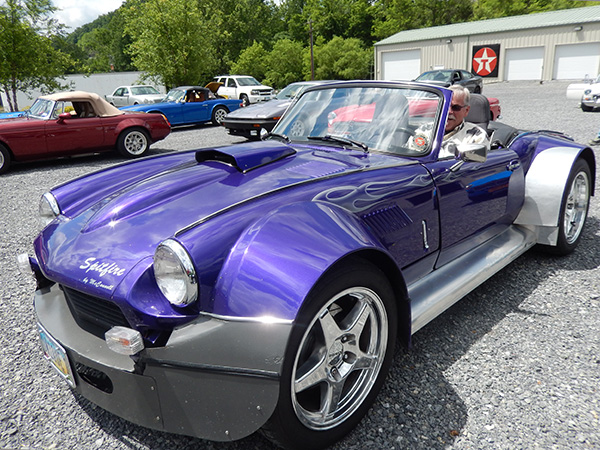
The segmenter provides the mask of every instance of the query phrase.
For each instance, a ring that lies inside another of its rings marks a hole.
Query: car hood
[[[150,265],[157,245],[165,239],[182,233],[249,202],[253,202],[290,187],[322,178],[361,170],[381,165],[402,164],[402,160],[381,155],[367,155],[360,151],[339,151],[339,158],[332,158],[331,149],[300,149],[272,140],[194,152],[182,152],[122,165],[83,177],[52,190],[64,215],[45,228],[36,241],[36,251],[47,278],[96,295],[110,296],[131,271],[138,276]]]
[[[269,101],[248,106],[234,111],[228,114],[227,118],[242,119],[263,119],[281,116],[293,101],[290,99],[279,100],[275,99]]]

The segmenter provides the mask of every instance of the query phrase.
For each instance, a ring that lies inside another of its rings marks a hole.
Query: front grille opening
[[[92,386],[108,394],[112,394],[113,390],[113,384],[109,377],[103,372],[80,363],[76,363],[75,366],[76,371],[80,378]]]
[[[75,320],[80,327],[98,337],[104,339],[104,333],[114,326],[119,326],[130,327],[129,323],[118,306],[113,302],[88,295],[64,286],[61,287],[64,293],[70,310]]]

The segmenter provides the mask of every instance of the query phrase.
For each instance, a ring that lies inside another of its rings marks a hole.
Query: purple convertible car
[[[35,255],[19,259],[38,279],[34,300],[44,355],[71,387],[92,402],[132,422],[155,429],[219,441],[238,440],[260,429],[283,448],[323,448],[344,437],[365,415],[384,382],[397,341],[407,346],[415,332],[535,244],[559,255],[573,251],[580,240],[595,182],[595,161],[591,149],[557,133],[522,131],[499,123],[493,124],[492,150],[476,145],[455,147],[453,156],[439,157],[451,92],[441,87],[413,83],[353,81],[328,84],[307,88],[264,141],[155,156],[96,172],[54,188],[42,197],[40,211],[46,225],[34,242]]]

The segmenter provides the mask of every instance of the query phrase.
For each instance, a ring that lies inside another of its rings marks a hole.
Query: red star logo
[[[472,64],[475,72],[476,73],[481,76],[486,76],[493,72],[496,67],[498,59],[496,53],[490,47],[485,47],[478,50],[474,56]]]

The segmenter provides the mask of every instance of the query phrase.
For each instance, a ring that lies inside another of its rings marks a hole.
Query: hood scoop
[[[244,173],[271,163],[292,155],[296,153],[294,149],[286,145],[279,143],[261,141],[242,145],[223,147],[219,149],[207,149],[196,152],[195,157],[198,163],[213,161],[220,162],[236,168],[239,172]]]

